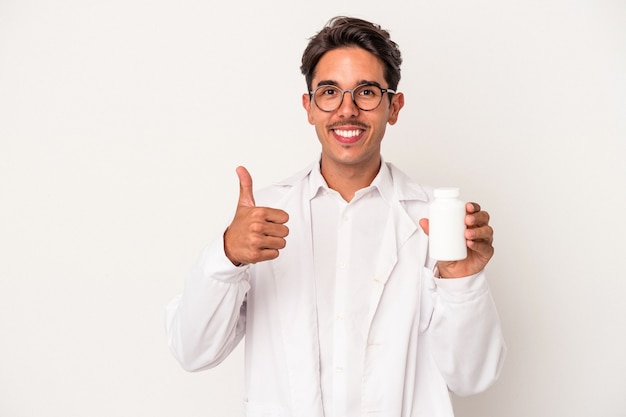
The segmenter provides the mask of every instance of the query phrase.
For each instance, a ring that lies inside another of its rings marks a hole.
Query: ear
[[[309,123],[314,126],[314,119],[312,114],[311,103],[311,98],[310,94],[306,93],[302,95],[302,104],[307,113]]]
[[[396,93],[393,97],[390,106],[390,110],[388,120],[389,125],[394,125],[397,121],[399,112],[403,108],[404,104],[404,97],[403,93]]]

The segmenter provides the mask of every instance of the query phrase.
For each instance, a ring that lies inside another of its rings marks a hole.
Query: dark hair
[[[383,62],[385,80],[391,89],[396,89],[400,80],[400,66],[402,62],[401,54],[398,45],[390,39],[389,31],[383,29],[378,25],[361,19],[342,16],[338,16],[331,19],[321,31],[311,37],[302,57],[301,72],[305,77],[308,90],[312,89],[311,85],[316,66],[321,58],[326,52],[343,47],[359,47],[373,54]]]

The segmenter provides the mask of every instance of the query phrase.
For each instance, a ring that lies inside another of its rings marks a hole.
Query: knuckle
[[[248,237],[248,247],[249,247],[251,251],[257,251],[260,246],[261,242],[261,238],[258,234],[254,234]]]
[[[256,207],[252,209],[250,213],[251,218],[257,220],[261,220],[265,218],[265,209],[261,207]]]
[[[249,231],[255,234],[261,233],[262,231],[262,224],[258,222],[251,222],[249,226]]]
[[[251,249],[249,252],[249,257],[252,261],[253,262],[257,262],[262,259],[261,258],[262,252],[258,249]]]

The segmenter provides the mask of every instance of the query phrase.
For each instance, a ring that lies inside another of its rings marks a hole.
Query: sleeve
[[[250,287],[248,276],[249,266],[236,267],[225,256],[222,239],[218,239],[204,250],[195,266],[187,276],[183,293],[172,299],[166,308],[166,331],[170,349],[183,368],[188,371],[199,371],[216,366],[228,356],[242,339],[245,332],[245,323],[246,295]]]
[[[486,390],[499,376],[506,352],[506,348],[497,311],[489,289],[484,271],[470,277],[450,279],[433,278],[432,271],[428,270],[432,280],[431,293],[433,300],[433,311],[429,329],[431,345],[430,350],[435,363],[451,391],[460,396],[472,395]]]

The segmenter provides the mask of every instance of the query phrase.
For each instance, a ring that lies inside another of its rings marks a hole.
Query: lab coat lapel
[[[298,406],[292,408],[292,416],[323,416],[323,409],[321,395],[318,331],[312,246],[310,204],[306,191],[305,182],[299,182],[292,188],[283,202],[282,207],[290,216],[288,224],[290,231],[286,246],[276,260],[272,261],[277,291],[277,301],[283,306],[278,310],[284,313],[280,317],[287,362],[293,404]]]
[[[368,318],[368,328],[370,327],[377,311],[384,288],[391,275],[398,260],[398,253],[400,249],[413,234],[418,227],[398,201],[394,200],[391,207],[390,212],[380,247],[380,255],[377,264],[370,299],[370,308]]]

